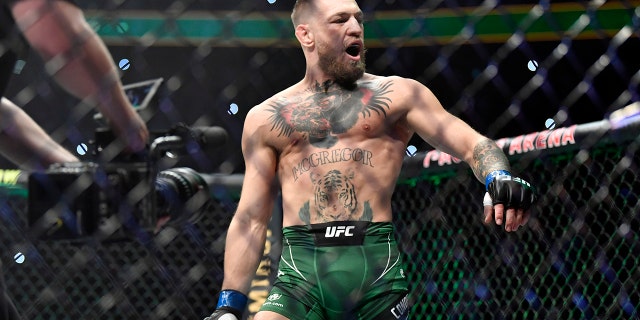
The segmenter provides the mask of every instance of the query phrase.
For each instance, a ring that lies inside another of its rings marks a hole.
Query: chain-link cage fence
[[[614,131],[598,130],[613,112],[638,100],[640,78],[639,1],[434,1],[370,0],[358,2],[365,14],[365,38],[368,72],[383,75],[398,75],[415,79],[429,87],[447,109],[490,138],[516,137],[502,142],[516,172],[537,187],[541,198],[532,209],[533,217],[526,227],[513,234],[481,223],[482,186],[464,166],[447,166],[458,161],[438,153],[416,136],[409,142],[405,167],[393,199],[399,241],[409,267],[407,274],[412,287],[413,318],[634,319],[640,311],[639,231],[637,131],[619,139]],[[0,232],[2,270],[10,296],[25,319],[199,319],[213,311],[222,279],[222,263],[226,230],[238,200],[238,177],[244,172],[240,143],[243,121],[248,109],[299,80],[304,74],[304,58],[295,40],[289,16],[294,1],[82,1],[77,1],[90,25],[106,43],[125,85],[161,78],[161,84],[143,112],[150,130],[161,136],[180,124],[223,127],[229,134],[228,142],[212,151],[183,157],[162,167],[190,167],[196,172],[178,174],[206,185],[210,200],[197,205],[197,219],[181,221],[156,233],[142,231],[126,237],[58,239],[30,224],[27,186],[4,186],[1,196]],[[62,90],[49,76],[41,59],[32,50],[19,58],[5,96],[18,104],[58,142],[85,161],[91,161],[91,142],[96,139],[95,111]],[[249,315],[255,311],[268,288],[277,264],[279,233],[273,227],[250,297]],[[3,182],[16,180],[6,170]],[[5,161],[2,168],[13,169],[16,165]],[[638,113],[629,108],[624,120]],[[88,196],[87,189],[68,189]],[[54,191],[45,188],[42,197]]]
[[[514,234],[507,234],[498,226],[488,227],[482,223],[482,186],[475,184],[472,172],[465,167],[455,168],[456,159],[436,151],[416,156],[424,162],[415,162],[407,167],[425,164],[426,169],[419,175],[408,178],[399,185],[394,198],[394,208],[398,215],[399,236],[411,266],[408,275],[414,285],[415,315],[419,318],[565,319],[637,319],[640,299],[636,287],[639,274],[637,253],[640,245],[637,229],[640,222],[637,197],[633,192],[638,186],[636,167],[638,163],[638,126],[622,139],[622,134],[610,134],[608,120],[588,124],[534,133],[500,141],[517,170],[536,183],[540,197],[527,228]]]

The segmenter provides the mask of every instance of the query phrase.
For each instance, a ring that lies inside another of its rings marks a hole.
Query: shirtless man
[[[514,231],[528,221],[528,208],[535,198],[529,183],[509,175],[509,163],[501,149],[494,143],[445,110],[431,91],[414,80],[397,77],[383,77],[365,73],[363,34],[363,14],[354,0],[297,0],[292,15],[296,36],[302,47],[307,62],[306,73],[301,81],[250,110],[245,122],[242,143],[246,169],[241,199],[228,231],[224,267],[224,280],[216,311],[208,319],[227,319],[240,318],[247,302],[246,295],[262,254],[276,189],[281,188],[283,200],[283,247],[277,279],[271,293],[254,319],[403,319],[408,317],[407,284],[393,232],[391,199],[409,139],[415,132],[432,145],[467,162],[479,180],[484,183],[493,199],[485,209],[485,222],[503,223],[507,232]]]

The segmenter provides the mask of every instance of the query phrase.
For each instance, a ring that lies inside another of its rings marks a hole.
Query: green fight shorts
[[[358,221],[342,221],[305,226],[283,227],[283,246],[277,278],[269,295],[260,310],[275,312],[291,319],[327,320],[346,319],[407,319],[410,307],[407,299],[408,289],[404,265],[394,237],[394,229],[392,223],[374,223]]]

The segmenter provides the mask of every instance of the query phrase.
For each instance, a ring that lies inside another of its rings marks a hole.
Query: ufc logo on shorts
[[[331,238],[340,237],[342,233],[344,236],[349,237],[354,236],[353,232],[352,232],[355,227],[356,226],[331,226],[326,228],[325,238]]]

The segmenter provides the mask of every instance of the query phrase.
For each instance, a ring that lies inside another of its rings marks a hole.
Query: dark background
[[[555,119],[558,125],[565,126],[601,120],[614,110],[638,99],[638,80],[630,81],[640,68],[640,43],[636,25],[635,34],[618,47],[612,46],[611,37],[603,34],[592,36],[588,39],[563,37],[560,30],[557,39],[541,41],[526,40],[497,59],[496,53],[504,49],[505,43],[475,41],[460,45],[441,43],[425,46],[377,46],[369,48],[367,55],[368,72],[381,75],[396,75],[417,79],[433,91],[445,107],[484,134],[495,139],[544,130],[546,119]],[[240,140],[244,116],[251,107],[299,80],[304,74],[304,60],[301,50],[294,45],[249,47],[245,45],[211,47],[203,53],[203,46],[187,45],[153,45],[147,48],[133,43],[129,45],[108,45],[116,63],[125,56],[132,61],[132,68],[122,72],[122,81],[126,84],[158,77],[179,79],[179,86],[159,92],[155,115],[148,121],[150,129],[162,133],[179,121],[189,125],[222,126],[229,132],[230,140],[226,145],[209,153],[207,161],[195,163],[183,158],[184,164],[203,172],[241,173],[243,169]],[[26,58],[27,63],[21,74],[14,76],[7,93],[62,144],[73,151],[78,143],[89,141],[97,124],[87,115],[74,116],[76,101],[65,94],[43,73],[39,59],[32,52]],[[77,1],[89,13],[95,10],[116,16],[124,10],[141,10],[158,13],[199,11],[213,13],[230,10],[268,15],[270,11],[289,14],[293,1],[279,1],[271,5],[264,1],[227,2],[223,1],[133,1],[97,3],[88,1]],[[370,20],[375,15],[385,11],[442,10],[462,11],[481,4],[477,1],[364,1],[359,4]],[[527,70],[527,62],[532,59],[543,63],[562,42],[569,49],[561,59],[546,68],[533,72]],[[497,67],[497,74],[476,90],[469,91],[474,79],[491,65]],[[518,94],[536,73],[544,78],[544,84],[521,99]],[[582,81],[588,85],[588,90],[565,106],[566,98]],[[16,96],[27,86],[38,94],[24,106]],[[603,54],[613,61],[601,71],[588,72]],[[501,1],[498,8],[514,5],[533,6],[537,1]],[[417,137],[409,143],[423,151],[432,148]],[[511,107],[515,114],[505,122],[496,120]],[[226,113],[231,103],[239,105],[239,113],[232,115]],[[436,61],[444,62],[443,69],[432,71]],[[631,94],[620,101],[616,101],[624,90]],[[633,3],[622,2],[632,13]],[[6,168],[14,167],[5,161],[0,166]],[[587,2],[579,2],[587,13]],[[377,32],[370,29],[365,29],[365,35]]]
[[[629,139],[583,139],[577,148],[536,151],[510,159],[514,170],[536,186],[540,196],[527,227],[510,234],[498,226],[485,226],[480,219],[483,188],[467,167],[427,169],[398,183],[392,203],[399,244],[406,259],[415,319],[636,319],[640,313],[640,245],[639,158],[640,143],[637,133]],[[237,203],[238,187],[218,186],[211,188],[212,202],[199,221],[167,227],[158,235],[115,242],[42,240],[34,238],[26,221],[27,201],[24,190],[0,189],[0,245],[7,289],[25,319],[200,319],[214,310],[221,282],[225,232]],[[370,73],[413,77],[433,90],[446,108],[492,139],[545,130],[545,119],[552,118],[561,126],[597,121],[638,98],[640,44],[637,1],[608,1],[626,8],[631,36],[620,44],[613,40],[614,33],[603,33],[596,19],[590,26],[595,32],[583,37],[569,37],[560,26],[555,34],[544,38],[527,37],[523,43],[510,49],[505,43],[510,35],[495,35],[499,40],[481,38],[460,44],[449,41],[426,41],[427,45],[382,45],[371,42],[367,62]],[[202,172],[242,173],[243,167],[239,145],[243,119],[250,108],[302,78],[304,69],[303,53],[293,45],[192,45],[181,43],[142,46],[134,39],[105,39],[116,62],[125,57],[132,61],[132,68],[121,73],[124,84],[160,77],[166,79],[148,123],[151,129],[160,133],[179,121],[192,125],[222,126],[230,133],[230,143],[207,154],[203,161],[182,160]],[[73,151],[77,144],[91,139],[96,126],[91,113],[79,115],[76,101],[61,91],[43,72],[38,58],[30,52],[23,72],[13,78],[7,94],[59,141]],[[273,6],[264,1],[130,1],[102,2],[78,1],[90,17],[95,11],[115,19],[133,9],[166,17],[193,10],[224,17],[229,12],[248,14],[288,14],[293,1],[279,1]],[[369,16],[394,9],[407,16],[418,10],[453,12],[462,16],[484,2],[476,1],[385,1],[359,2]],[[527,11],[536,4],[548,6],[550,1],[501,1],[495,10],[509,10],[520,4]],[[273,263],[259,270],[272,276],[276,273],[278,249],[264,256]],[[529,81],[538,74],[543,85],[527,93]],[[592,2],[572,2],[593,17]],[[527,62],[533,59],[545,66],[534,73],[527,69]],[[373,20],[365,32],[369,37],[380,38]],[[411,142],[422,152],[430,147],[415,137]],[[495,65],[497,73],[483,83],[482,76]],[[23,265],[12,261],[18,251],[27,257]],[[241,107],[237,115],[227,113],[230,102]],[[552,54],[564,45],[568,50],[555,61]],[[597,61],[605,57],[612,61],[600,70]],[[557,21],[547,16],[540,18],[553,26]],[[280,240],[274,231],[272,245]],[[581,82],[586,91],[575,90]]]

